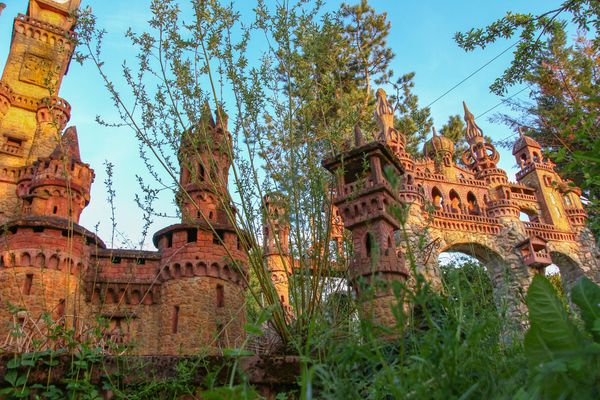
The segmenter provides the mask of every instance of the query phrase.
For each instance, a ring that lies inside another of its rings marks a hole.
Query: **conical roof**
[[[60,159],[66,156],[67,159],[75,161],[81,162],[77,130],[75,126],[72,126],[67,128],[61,138],[60,142],[51,154],[50,158],[56,159]]]
[[[525,129],[521,127],[519,130],[519,138],[515,142],[513,146],[513,150],[512,151],[513,155],[517,154],[521,150],[526,147],[531,147],[541,149],[541,145],[534,139],[526,135],[525,134]]]

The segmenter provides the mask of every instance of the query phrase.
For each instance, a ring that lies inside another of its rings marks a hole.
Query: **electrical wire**
[[[512,48],[518,44],[522,40],[518,40],[494,57],[456,84],[449,89],[426,106],[426,108],[431,106],[441,99],[475,75],[494,61],[500,57]]]

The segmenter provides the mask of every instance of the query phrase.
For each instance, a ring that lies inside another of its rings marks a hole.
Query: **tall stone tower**
[[[194,353],[207,348],[233,347],[241,344],[244,336],[245,310],[245,292],[247,260],[240,233],[232,223],[235,213],[227,189],[227,177],[230,165],[231,136],[227,129],[227,119],[223,113],[219,113],[216,123],[206,103],[199,122],[194,128],[184,133],[179,152],[181,189],[177,197],[182,217],[182,223],[169,226],[154,234],[154,242],[161,254],[160,278],[162,303],[160,331],[162,354]]]
[[[81,0],[30,0],[27,15],[20,14],[14,19],[12,40],[7,62],[0,83],[0,169],[3,173],[0,177],[0,220],[5,220],[16,215],[20,209],[15,194],[15,169],[31,163],[41,157],[48,157],[60,140],[62,131],[70,116],[70,106],[66,101],[57,97],[63,77],[66,73],[74,50],[74,35],[71,30],[75,21],[73,15]]]
[[[520,168],[516,176],[518,182],[537,189],[538,200],[540,205],[540,215],[536,216],[536,221],[553,225],[562,230],[569,230],[570,226],[565,207],[579,208],[583,211],[578,195],[573,196],[569,193],[580,190],[569,186],[554,170],[554,165],[550,160],[543,157],[540,144],[520,131],[520,136],[514,144],[512,153],[515,157]],[[575,221],[575,225],[585,225],[585,220],[579,224]]]
[[[390,173],[399,176],[404,170],[389,147],[380,142],[372,142],[363,145],[359,137],[354,149],[324,161],[324,166],[336,176],[337,182],[336,196],[333,201],[340,211],[345,227],[351,231],[354,255],[349,268],[349,276],[351,283],[361,298],[363,315],[380,325],[393,327],[397,322],[391,306],[396,302],[390,284],[394,280],[405,281],[408,275],[403,258],[396,252],[395,232],[402,226],[390,211],[390,206],[398,204],[398,198],[386,175]]]
[[[263,246],[265,265],[273,283],[277,300],[281,305],[287,317],[292,315],[292,309],[289,298],[289,278],[291,274],[291,261],[289,253],[289,238],[290,226],[284,196],[279,193],[270,193],[264,197],[264,211],[263,234],[264,246]]]

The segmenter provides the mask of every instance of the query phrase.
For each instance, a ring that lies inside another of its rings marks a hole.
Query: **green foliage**
[[[587,330],[583,331],[568,314],[563,303],[551,283],[544,276],[536,275],[528,291],[527,300],[531,325],[525,337],[525,353],[529,365],[530,385],[524,392],[533,397],[553,399],[565,398],[596,399],[600,393],[600,344],[597,330],[600,325],[600,288],[585,277],[581,279],[573,286],[572,300],[579,308]]]
[[[479,263],[467,263],[445,267],[443,274],[443,294],[429,287],[425,282],[417,283],[417,290],[406,299],[413,305],[413,314],[407,327],[394,332],[398,340],[388,341],[377,335],[378,330],[366,322],[360,322],[356,339],[339,341],[334,337],[327,337],[317,344],[323,357],[313,365],[315,397],[326,399],[367,399],[412,398],[444,399],[451,398],[510,398],[524,383],[526,376],[522,348],[518,341],[507,345],[501,340],[502,322],[493,300],[491,283],[484,268]],[[400,287],[398,292],[406,293],[406,288]]]
[[[495,21],[484,28],[473,28],[465,33],[455,33],[455,39],[459,46],[466,51],[472,51],[477,48],[482,48],[501,39],[519,38],[511,65],[490,87],[493,92],[500,95],[505,93],[508,87],[523,81],[525,77],[535,66],[535,56],[542,50],[548,39],[561,30],[562,24],[558,21],[559,16],[570,16],[571,22],[582,32],[593,31],[597,35],[600,30],[600,6],[596,0],[565,0],[558,8],[536,15],[529,13],[515,13],[508,11],[505,16]]]

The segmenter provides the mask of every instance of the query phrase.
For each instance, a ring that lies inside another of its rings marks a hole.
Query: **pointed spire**
[[[49,158],[59,159],[65,156],[70,160],[81,162],[78,142],[78,138],[77,131],[75,126],[71,126],[66,129],[65,132],[61,138],[60,142],[51,154]]]
[[[228,127],[228,116],[224,109],[219,105],[216,110],[215,112],[216,118],[216,126],[224,130],[225,131],[227,131]]]
[[[432,126],[432,133],[433,137],[437,137],[437,132],[435,126]]]
[[[478,140],[475,138],[483,138],[483,133],[480,127],[476,124],[474,115],[471,113],[466,104],[463,100],[464,115],[464,119],[467,125],[466,130],[466,138],[469,143]]]
[[[210,106],[208,101],[205,101],[205,102],[202,109],[200,120],[200,124],[206,124],[210,128],[215,128],[216,126],[215,120],[214,120]]]

